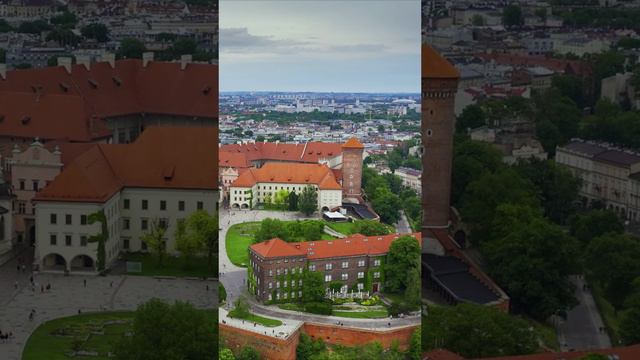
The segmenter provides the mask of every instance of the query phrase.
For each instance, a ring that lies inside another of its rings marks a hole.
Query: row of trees
[[[317,210],[318,202],[318,196],[316,188],[308,185],[303,188],[299,195],[295,190],[289,191],[281,189],[272,195],[270,193],[266,194],[263,201],[263,205],[269,209],[295,211],[299,211],[308,216],[312,215]]]
[[[294,242],[320,240],[324,232],[324,222],[320,220],[310,220],[284,221],[277,219],[268,218],[261,221],[260,225],[254,236],[253,242],[256,243],[275,238],[279,238],[287,242]]]
[[[414,225],[418,224],[421,220],[421,201],[414,191],[403,186],[400,178],[396,175],[390,174],[379,175],[372,168],[364,167],[362,175],[362,186],[373,208],[384,223],[393,224],[397,222],[400,216],[399,212],[402,208]]]
[[[418,170],[422,170],[422,160],[421,156],[410,155],[409,151],[411,147],[419,145],[419,139],[412,139],[404,142],[399,146],[390,151],[385,154],[379,155],[371,155],[366,158],[364,162],[366,164],[373,163],[379,160],[385,161],[388,165],[390,170],[394,171],[400,167],[406,167]]]

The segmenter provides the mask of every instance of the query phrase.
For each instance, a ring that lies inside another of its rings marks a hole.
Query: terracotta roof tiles
[[[422,46],[421,62],[422,76],[424,78],[432,78],[455,79],[460,77],[458,70],[449,62],[445,59],[430,46],[424,43]]]
[[[249,169],[243,173],[232,183],[231,187],[251,187],[257,183],[283,183],[316,185],[323,190],[341,190],[342,188],[337,182],[333,173],[329,167],[325,164],[288,163],[270,162],[264,165],[260,168],[253,168]]]

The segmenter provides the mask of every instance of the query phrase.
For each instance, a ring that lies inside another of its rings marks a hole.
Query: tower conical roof
[[[438,53],[429,45],[423,43],[422,48],[422,57],[421,62],[422,78],[429,78],[454,79],[459,78],[459,72],[453,65]]]
[[[360,149],[364,148],[364,146],[356,137],[352,137],[341,147],[345,148],[349,148]]]

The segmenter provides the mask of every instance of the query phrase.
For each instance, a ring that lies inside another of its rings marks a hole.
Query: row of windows
[[[67,246],[73,246],[77,244],[78,245],[84,247],[86,247],[88,242],[88,238],[86,235],[82,235],[79,237],[79,241],[75,244],[74,237],[74,236],[70,234],[65,234],[63,238],[64,240],[64,245]],[[50,245],[54,246],[58,245],[58,235],[56,234],[50,234]]]
[[[162,212],[167,210],[167,200],[159,200],[159,208]],[[149,201],[145,199],[142,199],[140,205],[141,210],[148,210],[149,206]],[[178,211],[185,211],[185,200],[180,200],[177,205]],[[123,199],[123,209],[130,209],[131,207],[130,199]],[[197,210],[203,210],[205,204],[201,201],[197,201],[196,206]]]
[[[280,288],[281,283],[280,281],[276,281],[276,288]],[[288,285],[288,281],[284,280],[286,281],[283,281],[283,287],[287,287]],[[273,283],[271,282],[268,283],[268,288],[271,289],[273,288]],[[298,281],[298,286],[302,286],[303,282],[301,279],[299,280]],[[296,286],[296,282],[295,281],[291,281],[291,286],[294,287]]]
[[[39,184],[39,180],[32,180],[32,191],[37,192],[40,190]],[[19,190],[26,190],[26,180],[22,179],[20,179],[19,182]],[[46,182],[46,186],[48,186],[50,182],[48,179]]]
[[[333,278],[331,274],[325,274],[325,282],[330,282],[334,279]],[[349,278],[348,273],[342,273],[340,279],[343,280],[348,280]],[[357,274],[357,278],[359,279],[363,279],[365,275],[364,276],[364,272],[358,272]],[[376,279],[380,278],[380,272],[374,272],[372,276]]]
[[[350,267],[349,266],[349,262],[348,261],[345,261],[341,262],[341,268],[345,269]],[[333,268],[333,263],[326,263],[325,266],[325,270],[332,270]],[[358,260],[357,265],[357,267],[364,267],[365,265],[365,260]],[[380,266],[381,263],[379,259],[374,259],[373,266],[375,267]],[[310,264],[309,266],[309,270],[311,271],[315,271],[316,269],[316,264]]]
[[[64,221],[65,225],[73,225],[73,218],[72,214],[65,214],[64,219],[66,220]],[[58,222],[58,217],[56,213],[51,213],[50,216],[50,224],[57,224]],[[88,223],[88,219],[87,215],[80,215],[80,225],[87,225]]]
[[[282,293],[278,292],[276,294],[276,299],[279,300],[282,298],[287,300],[290,294],[290,298],[293,299],[296,297],[296,292],[294,291],[290,292],[292,293],[287,293],[287,292],[280,294]],[[273,294],[269,294],[268,297],[269,301],[273,300],[272,295]],[[298,291],[298,297],[302,297],[302,291]]]

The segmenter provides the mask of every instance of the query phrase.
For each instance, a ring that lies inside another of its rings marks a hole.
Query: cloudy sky
[[[359,92],[420,92],[420,0],[259,0],[255,1],[235,0],[220,0],[220,91],[312,91]]]

